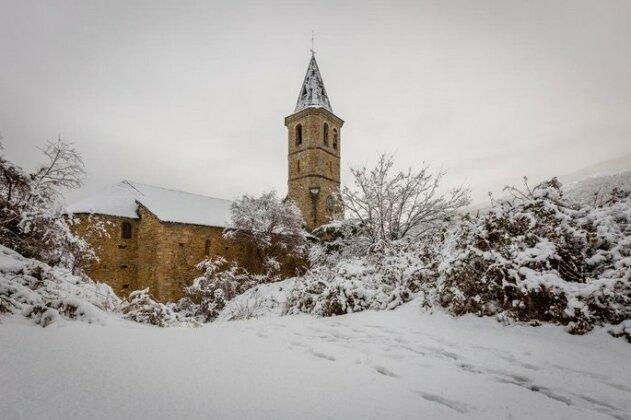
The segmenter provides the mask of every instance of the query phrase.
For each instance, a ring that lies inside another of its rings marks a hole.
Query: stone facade
[[[340,206],[336,198],[340,189],[341,129],[345,122],[324,108],[307,108],[285,118],[285,124],[288,129],[288,199],[293,200],[301,210],[305,221],[306,227],[311,230],[330,221],[333,216],[340,211]]]
[[[87,240],[93,248],[100,261],[89,264],[86,270],[87,274],[95,280],[109,284],[116,293],[128,294],[132,290],[140,288],[137,280],[139,263],[138,258],[138,240],[139,220],[121,217],[100,215],[76,214],[74,219],[79,221],[71,226],[73,232]],[[123,223],[128,223],[131,227],[132,234],[130,239],[123,239],[121,233]],[[96,223],[104,227],[104,234],[97,235],[93,233],[93,227]]]
[[[192,280],[202,274],[195,266],[206,257],[221,256],[231,262],[235,262],[252,272],[258,272],[262,270],[254,247],[247,244],[228,241],[223,238],[223,228],[161,221],[143,206],[138,206],[138,219],[101,215],[78,214],[79,223],[72,226],[76,233],[85,237],[94,248],[99,260],[91,264],[86,270],[89,276],[97,281],[107,283],[121,296],[126,296],[133,290],[149,288],[152,295],[160,301],[175,301],[182,297],[183,293],[182,287],[190,284]],[[90,228],[97,221],[104,222],[106,234],[97,237],[89,234]],[[123,238],[123,223],[131,224],[131,234],[129,238]]]

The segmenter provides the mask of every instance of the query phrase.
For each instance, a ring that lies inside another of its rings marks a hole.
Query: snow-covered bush
[[[302,277],[297,279],[286,304],[286,313],[304,312],[320,316],[330,316],[362,311],[367,309],[382,310],[392,309],[412,299],[421,289],[423,282],[432,277],[432,262],[415,246],[406,241],[389,242],[387,246],[376,248],[368,255],[339,257],[339,251],[335,251],[337,259],[321,249],[324,245],[315,246],[314,253],[328,255],[315,265]]]
[[[75,188],[81,186],[84,175],[83,163],[78,152],[67,143],[59,140],[47,144],[43,151],[47,161],[33,172],[29,173],[0,156],[0,241],[6,246],[17,251],[24,256],[32,257],[52,265],[63,265],[72,269],[76,264],[96,257],[86,241],[72,234],[69,225],[73,220],[66,220],[62,205],[62,189]]]
[[[443,251],[444,258],[439,267],[439,302],[455,314],[473,313],[480,315],[496,315],[505,321],[548,322],[567,325],[572,333],[582,334],[592,329],[594,325],[618,324],[631,318],[631,195],[618,190],[599,206],[571,202],[564,198],[558,181],[554,179],[523,192],[512,187],[513,199],[497,201],[487,214],[475,218],[465,217]]]
[[[224,232],[224,236],[228,239],[248,243],[256,248],[260,266],[271,276],[278,274],[281,270],[283,262],[289,262],[288,259],[299,260],[306,254],[306,233],[303,228],[304,222],[299,208],[292,201],[282,201],[273,191],[263,194],[259,197],[253,197],[245,195],[234,201],[231,207],[231,227]]]
[[[218,321],[227,321],[257,318],[270,315],[281,316],[285,310],[289,291],[293,290],[295,283],[300,278],[292,278],[276,282],[261,284],[250,289],[226,303],[226,305],[217,318]]]
[[[196,321],[185,316],[177,313],[170,307],[155,300],[150,294],[148,289],[133,291],[128,298],[121,302],[117,309],[123,316],[126,319],[141,323],[149,324],[161,327],[182,326],[182,325],[193,326],[197,325]]]
[[[61,319],[72,320],[79,320],[90,323],[97,322],[103,322],[105,318],[105,311],[113,311],[120,301],[109,286],[95,283],[84,276],[74,274],[66,268],[61,266],[53,267],[34,259],[26,258],[3,246],[0,246],[0,318],[12,314],[20,314],[32,320],[37,325],[46,326]]]
[[[215,320],[227,302],[256,285],[270,281],[270,277],[266,275],[256,275],[251,273],[235,264],[230,264],[222,257],[216,257],[207,259],[198,264],[197,268],[204,271],[203,275],[195,279],[192,284],[184,289],[186,296],[176,304],[177,310],[183,315],[195,318],[201,322],[209,322]]]

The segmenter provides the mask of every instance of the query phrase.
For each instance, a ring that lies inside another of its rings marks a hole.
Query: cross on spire
[[[311,44],[311,48],[310,50],[312,54],[313,57],[315,55],[314,42],[315,38],[314,31],[312,28]]]

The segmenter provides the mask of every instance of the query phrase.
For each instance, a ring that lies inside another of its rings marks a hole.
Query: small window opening
[[[129,288],[129,284],[123,284],[122,287],[122,289],[127,289]]]
[[[332,163],[331,161],[327,162],[329,163],[329,171],[331,175],[332,173]]]
[[[210,239],[206,239],[205,244],[204,250],[205,256],[209,256],[210,254],[211,245],[211,241]]]
[[[336,149],[337,149],[338,143],[338,133],[337,129],[334,128],[333,131],[333,148]]]
[[[301,145],[303,140],[302,135],[302,126],[301,124],[297,124],[295,128],[295,145],[297,146]]]
[[[130,239],[132,236],[132,230],[131,223],[127,222],[123,222],[121,226],[121,237],[124,239]]]
[[[327,123],[324,124],[323,133],[323,140],[324,144],[328,146],[329,142],[329,127]]]
[[[301,164],[299,159],[297,162],[297,172],[300,173],[301,169]]]

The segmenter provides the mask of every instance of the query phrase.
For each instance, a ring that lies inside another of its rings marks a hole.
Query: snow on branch
[[[278,261],[283,258],[288,257],[300,258],[304,253],[306,244],[306,233],[303,228],[304,222],[299,208],[292,201],[283,201],[272,191],[262,194],[259,198],[245,195],[234,201],[231,207],[231,215],[232,227],[226,230],[224,234],[227,239],[239,239],[250,243],[257,248],[261,264],[271,271],[277,271],[280,267]]]
[[[72,234],[68,223],[73,221],[65,217],[61,201],[63,189],[81,187],[85,174],[84,165],[80,155],[68,142],[58,139],[47,143],[42,150],[46,160],[36,171],[29,173],[0,155],[0,238],[4,244],[28,257],[35,257],[49,264],[62,264],[71,267],[79,260],[94,259],[94,252],[84,240]]]
[[[469,204],[469,189],[464,187],[455,188],[447,192],[441,192],[440,184],[445,172],[431,173],[428,166],[423,166],[417,171],[410,168],[406,171],[395,172],[393,158],[384,154],[380,156],[377,165],[370,170],[365,167],[351,170],[354,178],[354,189],[344,188],[342,196],[349,218],[360,226],[364,233],[369,236],[372,242],[397,240],[407,237],[418,237],[426,233],[441,222],[447,219],[461,208]]]
[[[31,174],[31,178],[36,185],[41,189],[58,192],[60,188],[66,188],[73,189],[82,186],[85,175],[84,164],[80,154],[74,148],[72,144],[64,142],[60,137],[55,141],[49,141],[42,150],[43,154],[47,157],[48,161],[42,165],[35,173]]]

